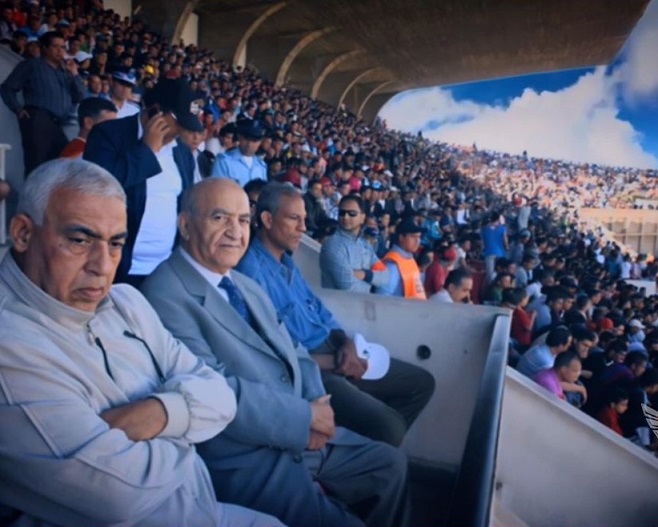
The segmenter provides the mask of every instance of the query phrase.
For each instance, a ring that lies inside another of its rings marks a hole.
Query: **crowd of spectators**
[[[65,62],[75,62],[68,72],[84,81],[86,98],[100,98],[108,101],[90,114],[84,99],[77,116],[83,132],[76,153],[80,155],[101,111],[141,120],[146,144],[162,118],[156,109],[165,110],[163,99],[148,98],[163,81],[185,84],[185,99],[196,106],[199,122],[186,127],[181,120],[177,148],[188,148],[195,170],[174,186],[175,198],[191,183],[209,177],[232,178],[247,190],[253,218],[259,208],[259,195],[268,180],[298,187],[306,208],[302,230],[322,243],[322,286],[361,292],[403,296],[441,303],[478,303],[506,307],[513,311],[510,361],[522,372],[556,395],[646,448],[657,446],[642,413],[642,405],[655,402],[658,382],[658,298],[624,281],[633,278],[655,279],[657,267],[649,258],[630,256],[623,247],[580,225],[578,210],[583,207],[633,207],[635,197],[657,198],[656,171],[600,166],[506,154],[430,141],[422,137],[388,129],[385,122],[365,123],[343,107],[334,108],[287,86],[276,86],[251,67],[239,68],[193,45],[172,44],[137,21],[131,21],[103,8],[101,2],[11,1],[2,6],[0,40],[29,61],[40,55],[37,40],[53,33],[66,44]],[[126,262],[125,278],[137,285],[170,253],[176,235],[172,209],[163,253],[143,267]],[[152,153],[164,167],[162,137]],[[140,212],[152,221],[147,194]],[[140,175],[146,194],[146,180],[158,171]],[[76,99],[71,101],[70,115],[74,115]],[[98,130],[111,130],[104,122]]]

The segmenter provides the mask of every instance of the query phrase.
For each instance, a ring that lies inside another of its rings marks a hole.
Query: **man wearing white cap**
[[[632,319],[628,325],[628,333],[629,331],[628,339],[629,343],[636,342],[642,343],[645,339],[645,335],[644,331],[643,331],[645,327],[640,320],[636,319]]]
[[[137,114],[140,110],[139,106],[131,100],[132,90],[136,85],[136,79],[131,73],[116,71],[112,75],[112,83],[111,87],[110,98],[118,110],[117,117],[119,119]]]

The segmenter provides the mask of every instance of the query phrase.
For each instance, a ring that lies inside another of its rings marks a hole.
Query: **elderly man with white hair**
[[[208,527],[281,526],[278,520],[246,509],[217,503],[207,469],[193,446],[218,434],[235,418],[236,397],[222,376],[213,371],[166,331],[145,298],[129,285],[112,285],[126,235],[126,197],[118,180],[99,166],[80,160],[56,160],[41,165],[28,177],[10,228],[12,249],[0,263],[0,475],[0,524],[12,526],[72,526]]]

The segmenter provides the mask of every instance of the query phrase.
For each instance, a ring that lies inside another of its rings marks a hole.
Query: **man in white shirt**
[[[128,236],[116,280],[138,286],[146,275],[150,274],[156,266],[170,255],[175,241],[179,197],[182,191],[193,184],[195,162],[192,154],[186,146],[177,145],[175,141],[182,131],[203,132],[203,126],[199,118],[200,108],[184,79],[175,80],[163,79],[144,96],[145,109],[138,114],[128,118],[105,122],[95,126],[88,137],[84,158],[102,166],[112,173],[122,184],[127,195],[128,209]]]

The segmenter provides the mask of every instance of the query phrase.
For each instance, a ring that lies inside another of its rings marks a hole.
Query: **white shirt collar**
[[[224,277],[231,278],[230,273],[223,274],[217,273],[205,267],[199,263],[186,251],[181,247],[180,250],[182,255],[193,267],[212,287],[216,288]]]

